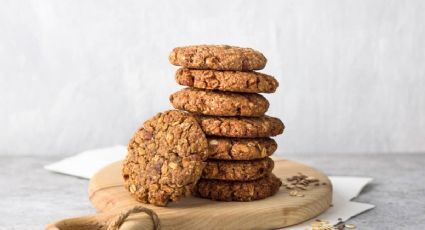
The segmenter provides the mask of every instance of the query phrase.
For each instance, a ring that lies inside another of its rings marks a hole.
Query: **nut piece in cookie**
[[[245,161],[237,161],[215,160],[211,160],[207,161],[201,177],[205,179],[212,179],[234,181],[250,181],[258,179],[263,177],[268,174],[272,171],[274,167],[274,163],[271,158],[267,157],[262,159]]]
[[[262,116],[268,110],[269,102],[261,94],[236,93],[211,91],[207,90],[201,90],[193,88],[185,88],[171,95],[170,101],[175,109],[180,109],[199,114],[219,116],[250,116],[255,117]]]
[[[158,114],[144,123],[143,127],[138,130],[128,144],[128,153],[123,165],[122,173],[125,187],[137,201],[148,203],[160,206],[165,206],[170,201],[176,201],[192,191],[191,190],[200,177],[205,164],[203,161],[207,158],[207,151],[208,145],[207,140],[202,130],[196,120],[192,115],[182,111],[172,110]]]
[[[229,70],[242,71],[247,71],[263,69],[267,62],[267,60],[262,53],[250,48],[243,48],[234,46],[222,45],[196,45],[192,46],[178,47],[173,49],[169,56],[169,60],[171,64],[188,68],[195,69]]]
[[[277,118],[271,117],[266,115],[261,117],[222,117],[206,116],[196,115],[197,118],[201,127],[206,134],[212,136],[238,137],[245,138],[267,137],[271,136],[275,136],[283,133],[285,127],[281,120]]]
[[[212,180],[203,179],[199,180],[194,190],[194,195],[202,198],[206,198],[214,200],[225,201],[250,201],[262,199],[269,197],[275,194],[279,189],[282,184],[281,180],[274,175],[275,174],[270,173],[264,177],[254,181],[243,182],[241,181],[234,181]]]
[[[211,137],[207,137],[208,141],[208,159],[227,160],[252,160],[264,158],[272,155],[276,151],[277,147],[277,142],[270,138],[229,138]]]
[[[277,80],[272,76],[252,71],[247,72],[237,71],[226,71],[204,70],[200,70],[181,68],[175,73],[175,79],[178,84],[191,87],[202,89],[236,92],[253,93],[274,93],[279,85]]]

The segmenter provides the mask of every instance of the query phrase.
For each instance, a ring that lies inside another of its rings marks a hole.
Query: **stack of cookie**
[[[276,142],[269,137],[281,134],[284,129],[284,125],[279,119],[265,115],[270,103],[260,93],[274,93],[279,83],[271,76],[253,71],[265,68],[267,60],[261,53],[252,49],[228,46],[206,45],[175,48],[170,55],[169,59],[172,64],[183,67],[176,72],[176,80],[180,85],[189,86],[171,95],[170,100],[173,106],[177,109],[188,111],[194,115],[207,138],[208,144],[208,158],[200,179],[194,190],[194,194],[200,197],[216,200],[231,201],[248,201],[266,198],[276,193],[282,182],[271,173],[274,166],[273,160],[269,156],[273,154],[277,147]]]

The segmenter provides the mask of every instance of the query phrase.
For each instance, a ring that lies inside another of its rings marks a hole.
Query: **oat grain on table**
[[[180,66],[193,69],[202,69],[223,70],[246,71],[263,69],[267,62],[267,60],[262,53],[250,48],[243,48],[234,46],[222,45],[195,45],[193,46],[178,47],[173,49],[169,56],[169,61],[174,65]]]
[[[203,161],[207,158],[207,151],[208,145],[207,140],[198,123],[192,115],[182,111],[172,110],[157,114],[157,115],[143,123],[143,127],[138,130],[128,144],[128,153],[124,161],[122,170],[125,187],[136,200],[145,203],[149,203],[160,206],[165,206],[170,201],[176,201],[191,192],[194,185],[200,177],[205,164]]]

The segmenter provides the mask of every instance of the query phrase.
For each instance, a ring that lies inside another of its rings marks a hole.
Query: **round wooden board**
[[[248,202],[223,202],[193,197],[187,197],[176,203],[171,203],[166,207],[159,207],[139,203],[132,198],[129,193],[123,186],[123,181],[121,175],[121,162],[114,163],[102,169],[91,179],[89,187],[89,198],[93,205],[101,214],[92,216],[65,220],[51,225],[63,229],[88,229],[95,226],[99,229],[105,228],[109,220],[119,213],[137,205],[141,205],[155,211],[159,217],[162,229],[276,229],[300,223],[315,217],[330,207],[332,198],[332,186],[327,176],[313,168],[290,160],[276,160],[273,173],[284,181],[288,177],[295,175],[299,172],[317,178],[327,185],[313,186],[308,190],[302,191],[303,197],[290,196],[287,189],[282,186],[276,195],[263,200]],[[130,216],[120,229],[152,229],[151,219],[145,214],[135,214]]]

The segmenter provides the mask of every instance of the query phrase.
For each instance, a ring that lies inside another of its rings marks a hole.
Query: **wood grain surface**
[[[94,207],[100,212],[96,215],[68,219],[49,224],[48,229],[106,229],[110,220],[123,211],[138,205],[142,205],[155,211],[159,217],[162,229],[274,229],[292,225],[311,219],[329,208],[332,198],[332,187],[330,181],[325,175],[311,167],[290,160],[278,160],[275,165],[274,173],[283,180],[300,172],[308,176],[316,177],[322,182],[326,182],[326,185],[315,186],[301,193],[305,195],[301,197],[290,196],[287,189],[282,187],[276,195],[263,200],[248,202],[222,202],[192,197],[187,197],[179,202],[173,203],[166,207],[158,207],[136,202],[124,188],[121,176],[121,162],[114,163],[102,169],[91,179],[89,187],[89,198]],[[129,217],[120,229],[152,229],[152,223],[150,217],[145,214],[134,214]]]

